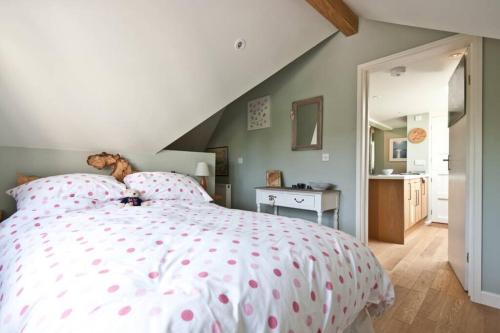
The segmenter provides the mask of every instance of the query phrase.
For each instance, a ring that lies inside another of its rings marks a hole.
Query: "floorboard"
[[[448,236],[447,226],[440,224],[418,225],[407,237],[405,245],[399,245],[370,240],[369,245],[372,250],[388,273],[395,286],[396,299],[394,305],[380,317],[374,320],[375,333],[400,333],[404,332],[427,333],[437,332],[486,333],[500,332],[500,310],[471,302],[450,267],[447,260]]]

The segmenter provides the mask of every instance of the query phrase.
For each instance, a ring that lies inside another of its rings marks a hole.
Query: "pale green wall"
[[[6,147],[0,147],[0,210],[4,210],[9,214],[15,211],[15,201],[9,196],[5,194],[6,190],[16,185],[16,171],[28,175],[47,176],[68,173],[82,172],[110,174],[110,170],[100,172],[86,164],[87,157],[96,152],[71,151]],[[214,174],[215,154],[207,153],[172,151],[163,151],[157,154],[125,154],[124,157],[128,159],[138,171],[175,171],[187,174],[193,174],[197,162],[203,161],[208,163],[212,175]],[[208,178],[209,194],[213,192],[216,177],[212,176]]]
[[[356,65],[435,40],[446,37],[448,33],[434,31],[370,21],[360,20],[360,34],[347,38],[340,34],[320,45],[230,105],[227,109],[212,140],[211,145],[229,145],[230,177],[222,180],[233,184],[233,205],[238,208],[255,209],[255,195],[253,187],[264,184],[265,169],[283,169],[286,186],[299,181],[324,180],[338,184],[342,192],[340,227],[345,231],[355,234],[355,161],[356,119]],[[500,263],[499,254],[500,221],[498,188],[500,183],[500,40],[484,39],[484,114],[483,151],[483,257],[482,288],[487,291],[500,294]],[[324,133],[324,151],[331,154],[331,162],[320,162],[322,151],[294,152],[290,150],[290,126],[289,113],[292,101],[323,94],[325,98]],[[265,95],[272,95],[272,128],[250,132],[246,131],[246,101]],[[235,162],[238,156],[244,157],[244,164],[239,165]],[[290,210],[285,210],[284,215],[300,215]],[[314,219],[314,215],[306,215],[309,219]]]
[[[392,138],[399,138],[406,137],[407,130],[406,126],[402,128],[397,128],[390,131],[384,131],[375,128],[374,136],[375,148],[375,163],[374,174],[381,174],[383,169],[394,169],[394,173],[402,173],[407,171],[407,162],[394,162],[389,160],[389,140]]]
[[[483,253],[482,257],[483,261],[482,286],[484,290],[500,294],[500,244],[499,240],[500,236],[500,197],[498,194],[500,186],[500,40],[492,39],[484,39],[484,51],[483,102]]]
[[[229,181],[233,187],[233,205],[238,208],[255,210],[255,196],[254,187],[265,185],[265,173],[267,169],[277,169],[283,171],[285,185],[289,186],[296,182],[325,181],[335,183],[342,192],[340,215],[340,225],[342,230],[355,234],[355,180],[357,65],[365,62],[449,36],[448,33],[389,24],[372,21],[360,20],[360,33],[347,38],[340,33],[318,46],[278,73],[228,106],[211,141],[210,146],[229,145],[230,173]],[[291,127],[290,112],[293,101],[320,95],[324,95],[324,130],[323,151],[291,151]],[[246,131],[246,105],[249,100],[271,94],[271,105],[272,127],[254,131]],[[330,162],[321,162],[321,153],[330,153]],[[284,215],[299,215],[298,211],[283,210]],[[315,215],[309,213],[302,215],[314,221]],[[239,156],[243,157],[244,164],[236,164]]]

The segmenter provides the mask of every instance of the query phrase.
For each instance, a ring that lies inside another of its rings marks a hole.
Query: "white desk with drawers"
[[[340,191],[334,190],[327,190],[323,191],[294,189],[290,188],[266,187],[256,187],[256,197],[257,211],[261,212],[261,205],[264,204],[273,206],[275,215],[278,215],[278,207],[286,207],[305,210],[316,211],[318,224],[322,224],[322,220],[323,212],[332,210],[334,211],[333,222],[333,227],[338,230],[338,215]]]

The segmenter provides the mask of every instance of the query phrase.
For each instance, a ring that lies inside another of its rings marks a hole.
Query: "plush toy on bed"
[[[123,208],[125,205],[132,206],[141,206],[143,202],[143,201],[140,197],[140,193],[138,190],[130,189],[126,189],[125,192],[125,197],[121,199],[120,200],[120,204],[121,202]]]

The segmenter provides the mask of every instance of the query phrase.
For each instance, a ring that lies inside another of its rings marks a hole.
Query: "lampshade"
[[[196,168],[195,175],[198,176],[208,176],[210,175],[208,166],[206,162],[198,162]]]

